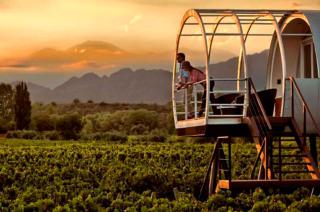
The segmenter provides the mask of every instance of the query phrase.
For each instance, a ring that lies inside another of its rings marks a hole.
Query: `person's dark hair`
[[[183,58],[184,61],[185,59],[185,54],[181,52],[180,52],[176,54],[178,55],[176,56],[179,56]]]
[[[181,65],[181,67],[192,67],[189,61],[183,61]]]

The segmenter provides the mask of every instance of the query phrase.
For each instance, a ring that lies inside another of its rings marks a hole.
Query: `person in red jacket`
[[[204,89],[204,93],[203,91],[201,106],[198,115],[201,117],[203,114],[205,109],[206,103],[206,74],[202,71],[192,66],[189,61],[183,61],[181,65],[181,68],[184,70],[189,72],[189,81],[186,83],[182,85],[182,87],[186,87],[191,86],[196,83],[198,83],[202,85]],[[212,91],[214,86],[214,81],[212,80],[210,80],[210,91]],[[215,94],[209,94],[211,103],[213,103],[215,98],[214,95]]]

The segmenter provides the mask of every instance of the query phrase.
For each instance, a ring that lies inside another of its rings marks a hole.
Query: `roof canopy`
[[[282,79],[287,78],[287,63],[286,52],[283,40],[287,37],[313,37],[313,41],[316,51],[317,66],[319,67],[320,63],[319,59],[320,53],[320,11],[309,11],[287,10],[250,10],[210,9],[192,9],[185,12],[180,25],[180,29],[177,38],[176,52],[179,52],[179,45],[181,37],[190,36],[195,36],[202,37],[204,49],[207,70],[210,63],[210,58],[215,37],[220,36],[239,36],[240,50],[237,74],[239,79],[241,75],[248,78],[247,52],[246,49],[246,41],[249,36],[251,37],[272,36],[272,41],[270,45],[270,51],[273,48],[279,48],[281,61]],[[296,18],[304,20],[309,26],[312,32],[298,32],[292,33],[283,31],[286,25],[291,21]],[[252,28],[257,25],[269,25],[273,26],[274,32],[252,32]],[[237,26],[237,32],[218,32],[218,26],[235,25]],[[196,28],[192,33],[185,32],[185,27],[190,25]],[[273,56],[269,55],[269,60],[271,60]],[[228,16],[228,22],[224,21]],[[269,66],[271,65],[272,61],[269,61]]]

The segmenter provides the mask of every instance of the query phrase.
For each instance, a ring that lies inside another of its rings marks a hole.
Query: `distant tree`
[[[15,102],[15,115],[16,129],[20,130],[27,129],[28,129],[31,121],[31,106],[30,95],[28,91],[26,83],[22,82],[21,82],[16,85],[15,90],[16,88],[14,104]]]
[[[57,103],[53,101],[54,102],[51,102],[52,107],[53,106],[57,106]]]
[[[73,104],[79,104],[80,102],[81,101],[77,98],[76,97],[73,101]]]
[[[51,131],[55,129],[54,122],[55,121],[51,120],[49,115],[44,114],[40,114],[35,116],[34,115],[33,120],[35,129],[41,132],[44,131]]]
[[[8,84],[1,83],[0,86],[0,117],[5,120],[10,120],[13,118],[14,110],[14,91],[11,86],[12,85]]]
[[[14,115],[14,91],[11,86],[12,85],[8,84],[1,83],[0,86],[0,133],[5,133],[9,130],[15,129],[14,128],[14,121],[13,123]]]
[[[78,139],[79,135],[79,133],[81,130],[83,125],[82,122],[82,117],[78,114],[70,114],[62,116],[57,122],[57,124],[56,128],[60,133],[63,138],[68,140],[71,139]]]
[[[92,100],[88,100],[87,103],[91,104],[94,103]]]
[[[104,107],[108,105],[108,104],[103,101],[99,103],[99,106]]]

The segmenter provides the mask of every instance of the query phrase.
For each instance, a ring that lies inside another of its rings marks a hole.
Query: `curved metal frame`
[[[206,75],[208,76],[208,66],[209,62],[208,55],[208,48],[207,44],[205,28],[201,17],[199,13],[195,10],[192,9],[187,11],[183,17],[181,22],[179,31],[177,36],[175,53],[174,58],[173,74],[172,83],[172,90],[173,104],[174,114],[174,118],[175,124],[177,121],[176,107],[175,96],[175,87],[176,67],[177,63],[176,58],[176,54],[178,53],[181,34],[184,28],[184,26],[187,20],[192,17],[197,21],[200,28],[202,32],[202,36],[204,44],[205,51],[206,53],[205,57],[206,65],[205,64],[206,70]],[[205,116],[205,120],[209,119],[208,118],[208,114],[206,110]],[[207,91],[209,88],[208,77],[207,78]],[[209,94],[207,92],[207,100],[208,98]]]
[[[235,13],[231,12],[232,13],[224,13],[226,14],[222,16],[218,16],[220,17],[214,28],[211,38],[210,43],[208,55],[208,64],[210,63],[212,47],[213,40],[215,36],[217,30],[220,24],[226,16],[227,17],[231,17],[234,19],[236,26],[237,24],[238,31],[240,35],[239,37],[241,46],[241,57],[238,58],[238,62],[240,65],[240,69],[241,67],[242,60],[240,63],[240,58],[244,58],[244,64],[243,62],[244,68],[244,74],[246,79],[247,77],[247,68],[246,51],[245,40],[243,36],[243,31],[242,26],[238,17]],[[206,101],[206,114],[208,114],[209,108],[209,101]],[[207,99],[209,99],[209,92],[207,92]],[[207,85],[208,83],[209,79],[208,81],[207,79]],[[207,72],[207,76],[209,76],[208,74]],[[236,83],[240,83],[239,81]],[[237,78],[240,79],[240,77]],[[208,86],[207,89],[208,91]]]
[[[268,69],[268,75],[267,75],[269,78],[267,80],[268,87],[272,87],[272,78],[274,70],[273,68],[274,60],[275,59],[273,59],[276,53],[276,49],[278,42],[274,40],[273,40],[271,45],[270,50],[272,50],[272,54],[271,55],[269,54],[271,60],[269,62],[271,63],[269,68]],[[300,19],[302,20],[311,28],[310,23],[309,25],[307,18],[302,14],[298,14],[301,16],[296,16],[296,14],[292,15],[290,15],[286,17],[283,17],[280,24],[279,23],[281,32],[283,32],[288,24],[292,21],[296,19]]]
[[[269,62],[267,72],[267,84],[269,88],[274,86],[272,84],[274,69],[274,60],[277,50],[277,46],[283,45],[282,46],[283,50],[284,48],[282,39],[281,37],[281,42],[273,37],[271,44],[269,56]],[[281,33],[286,29],[286,26],[296,19],[300,19],[304,21],[308,26],[309,27],[311,32],[312,32],[312,28],[307,18],[304,14],[300,13],[298,14],[294,13],[287,16],[282,17],[278,25],[279,25],[279,29]],[[284,96],[285,88],[285,80],[288,76],[287,77],[286,71],[283,71],[282,78],[282,97]],[[281,113],[282,116],[284,109],[284,104],[282,104]],[[284,57],[284,61],[286,61],[285,55],[282,55],[281,51],[281,47],[280,50],[280,54]],[[319,61],[319,59],[316,54],[317,61]],[[312,39],[314,43],[314,38],[312,38]],[[320,73],[318,68],[318,74]],[[282,64],[283,66],[283,61]]]

